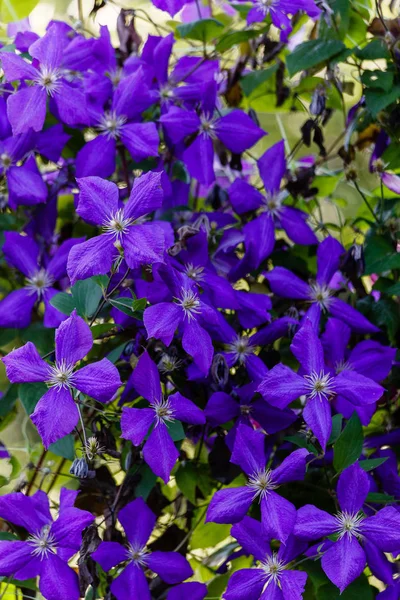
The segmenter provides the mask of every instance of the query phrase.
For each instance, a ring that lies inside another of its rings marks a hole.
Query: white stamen
[[[129,561],[134,563],[137,566],[145,567],[147,564],[148,556],[150,552],[145,546],[141,547],[132,546],[130,543],[127,549],[127,556]]]
[[[279,585],[281,573],[285,569],[286,565],[284,561],[278,558],[277,553],[274,552],[272,555],[267,557],[266,560],[261,562],[261,568],[264,572],[267,580],[266,585],[268,586],[272,581],[275,585]]]
[[[103,223],[103,228],[104,232],[113,236],[116,240],[120,241],[123,235],[127,233],[129,226],[133,223],[133,219],[124,217],[124,209],[119,209],[108,220]]]
[[[353,369],[352,365],[347,361],[343,360],[339,361],[335,364],[335,370],[336,374],[338,374],[344,371],[352,371]]]
[[[0,162],[5,172],[6,172],[11,165],[12,167],[13,161],[12,157],[5,152],[3,152],[0,156]]]
[[[325,284],[321,285],[315,282],[310,285],[309,296],[312,302],[318,303],[322,310],[327,310],[331,302],[332,290]]]
[[[334,383],[334,379],[328,374],[322,371],[319,373],[313,372],[309,375],[304,376],[308,390],[307,394],[309,398],[313,398],[318,397],[321,401],[321,398],[325,398],[327,401],[335,392]]]
[[[192,319],[196,319],[196,315],[201,313],[200,305],[200,301],[197,294],[191,289],[187,289],[181,288],[181,298],[175,298],[177,304],[181,307],[184,312],[184,316],[188,318],[188,321],[191,321]]]
[[[340,512],[335,516],[338,526],[337,530],[340,540],[346,534],[351,537],[362,538],[362,529],[360,525],[362,521],[365,517],[360,513],[356,513],[352,514],[345,511],[344,512]]]
[[[120,135],[121,129],[127,120],[125,116],[119,116],[113,111],[111,112],[106,112],[102,117],[97,127],[100,133],[104,134],[108,139],[117,139]]]
[[[153,404],[152,407],[154,409],[156,416],[156,426],[161,423],[170,422],[174,421],[174,411],[170,403],[170,399],[163,399],[160,401],[158,401]]]
[[[160,372],[164,373],[168,373],[172,372],[177,369],[182,365],[182,360],[178,359],[177,357],[166,354],[163,354],[158,364],[158,368]]]
[[[63,388],[64,389],[70,389],[73,384],[73,377],[74,365],[68,365],[64,359],[61,362],[57,363],[53,366],[50,366],[51,374],[47,384],[50,387],[55,387],[59,390]]]
[[[263,205],[261,208],[260,212],[267,212],[272,216],[279,217],[282,209],[282,203],[288,195],[285,189],[272,194],[267,191],[263,199]]]
[[[204,280],[204,267],[200,266],[195,266],[191,263],[187,263],[185,266],[185,273],[188,277],[197,282],[200,282]]]
[[[44,89],[49,96],[53,97],[59,91],[60,87],[60,83],[61,73],[59,69],[52,69],[42,65],[38,74],[36,78],[36,83]]]
[[[272,475],[272,471],[270,469],[266,469],[257,472],[250,476],[247,484],[246,485],[251,488],[254,492],[253,499],[254,500],[258,497],[260,501],[268,495],[270,491],[276,489],[278,486],[274,483]]]
[[[259,11],[263,13],[264,15],[265,16],[269,14],[271,9],[277,2],[277,0],[256,0],[255,4]]]
[[[204,133],[205,134],[212,139],[216,139],[216,136],[214,120],[213,118],[209,118],[204,115],[201,115],[200,118],[201,124],[199,130],[200,133]]]
[[[226,345],[227,352],[234,355],[235,361],[241,364],[245,364],[247,357],[254,353],[254,346],[249,345],[249,338],[245,336],[238,335],[236,339],[232,342]]]
[[[57,544],[54,535],[50,532],[51,526],[46,524],[37,534],[30,535],[27,539],[28,544],[32,546],[33,549],[30,554],[43,560],[43,558],[47,558],[49,554],[56,554]]]
[[[38,297],[42,297],[46,289],[50,287],[54,281],[54,278],[46,271],[47,270],[43,268],[35,272],[33,276],[27,279],[27,283],[26,287],[32,291],[33,293],[37,293]]]

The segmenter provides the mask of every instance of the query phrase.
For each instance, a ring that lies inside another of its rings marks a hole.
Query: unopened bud
[[[83,458],[76,458],[73,462],[70,468],[70,474],[81,479],[85,479],[88,478],[89,474],[89,468],[85,458],[81,457]]]
[[[229,368],[226,361],[225,357],[221,354],[215,354],[212,364],[211,369],[211,373],[214,380],[218,385],[219,387],[223,387],[227,384],[229,376]]]
[[[349,181],[353,181],[357,180],[358,176],[357,171],[353,166],[348,166],[345,170],[345,175],[347,180]]]

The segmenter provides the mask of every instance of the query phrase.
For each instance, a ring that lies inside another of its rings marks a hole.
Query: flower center
[[[47,558],[49,554],[56,554],[57,544],[54,535],[50,532],[51,526],[46,524],[40,531],[39,533],[31,535],[27,539],[28,544],[32,546],[33,549],[30,554],[43,560],[43,558]]]
[[[327,399],[335,393],[334,384],[334,379],[330,375],[325,373],[322,370],[319,374],[313,371],[310,375],[305,375],[304,378],[306,381],[307,391],[308,389],[307,395],[311,398],[318,397],[321,401],[321,397]]]
[[[267,580],[267,586],[272,580],[278,586],[280,578],[282,572],[285,568],[285,562],[278,558],[277,553],[274,552],[272,555],[267,557],[265,561],[261,562],[261,568],[264,572],[266,576]]]
[[[154,409],[156,416],[156,426],[161,423],[170,422],[174,421],[174,411],[170,403],[170,399],[161,399],[163,400],[155,402],[152,407]]]
[[[123,126],[127,121],[126,117],[122,116],[118,116],[114,111],[110,112],[106,112],[102,117],[97,127],[100,133],[104,135],[109,139],[116,139],[120,136],[121,130]]]
[[[241,364],[245,364],[247,356],[251,355],[254,351],[254,346],[249,345],[249,338],[245,336],[238,336],[234,341],[226,345],[227,352],[234,355],[235,360]]]
[[[309,296],[312,301],[318,303],[320,307],[324,310],[328,309],[331,301],[332,291],[327,285],[321,285],[315,282],[310,285],[310,289]]]
[[[205,134],[209,137],[213,139],[216,139],[215,127],[214,120],[211,118],[206,117],[205,115],[201,115],[200,120],[201,122],[199,130],[200,132]]]
[[[277,192],[273,194],[267,192],[264,198],[264,206],[261,208],[261,212],[267,212],[272,216],[279,217],[282,209],[282,204],[283,200],[287,197],[287,192],[284,190]]]
[[[240,407],[240,411],[242,415],[248,415],[252,412],[253,408],[251,405],[241,405]]]
[[[181,293],[181,298],[177,298],[175,299],[184,312],[184,316],[188,318],[189,321],[196,318],[196,315],[201,313],[200,306],[200,301],[198,295],[194,291],[190,289],[186,289],[182,288]]]
[[[170,86],[167,85],[162,87],[161,88],[159,92],[159,93],[161,100],[168,100],[172,98],[174,94]]]
[[[265,15],[269,14],[270,10],[274,5],[276,2],[276,0],[256,0],[255,5],[256,3],[257,8]]]
[[[129,226],[133,223],[133,219],[129,218],[124,218],[124,210],[119,208],[111,217],[111,218],[104,222],[103,227],[104,232],[111,235],[119,241],[121,240],[122,236],[126,234],[128,231]]]
[[[203,280],[204,278],[204,267],[199,266],[195,266],[191,263],[187,263],[185,266],[185,274],[190,278],[195,281],[199,282]]]
[[[32,291],[32,292],[37,293],[38,297],[41,297],[46,289],[50,287],[54,281],[54,280],[48,272],[43,268],[35,272],[33,276],[27,279],[27,283],[26,287]]]
[[[13,161],[12,160],[11,156],[10,156],[5,152],[0,155],[0,162],[2,166],[5,171],[11,166]]]
[[[163,373],[168,373],[172,372],[180,367],[182,363],[182,361],[176,357],[167,354],[163,354],[159,363],[158,364],[158,369]]]
[[[46,92],[49,96],[54,96],[58,92],[60,87],[60,83],[61,73],[59,69],[52,69],[43,65],[40,67],[40,71],[36,79],[36,81]]]
[[[250,476],[247,485],[249,487],[254,491],[253,499],[254,501],[258,497],[260,501],[268,495],[270,491],[279,487],[273,482],[272,472],[270,469],[266,469],[257,472]]]
[[[346,534],[351,537],[362,538],[362,533],[361,522],[366,517],[361,513],[356,513],[352,514],[345,511],[343,512],[339,512],[335,517],[338,526],[337,531],[340,539]]]
[[[73,384],[73,375],[74,365],[67,365],[66,361],[62,360],[60,363],[56,363],[55,365],[50,367],[51,373],[49,380],[47,382],[48,387],[55,387],[59,390],[60,389],[70,389]]]
[[[147,564],[148,556],[150,552],[145,546],[141,547],[136,547],[129,544],[127,551],[128,560],[133,563],[137,566],[145,567]]]

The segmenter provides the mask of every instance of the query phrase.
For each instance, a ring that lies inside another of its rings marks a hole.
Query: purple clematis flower
[[[326,363],[334,373],[338,374],[344,371],[354,371],[377,382],[383,381],[389,375],[396,353],[396,349],[385,346],[373,340],[365,340],[357,344],[351,351],[347,349],[351,333],[350,329],[344,322],[334,318],[329,318],[324,332],[321,337]],[[351,403],[339,394],[334,397],[333,402],[336,410],[346,418],[350,418],[355,409],[363,425],[368,425],[375,410],[375,403],[362,406],[358,406]]]
[[[143,569],[149,569],[158,574],[162,580],[169,584],[177,584],[191,576],[193,572],[187,560],[180,554],[176,552],[150,551],[146,545],[156,523],[156,516],[147,506],[142,498],[138,498],[119,511],[118,518],[125,531],[128,543],[126,547],[116,542],[102,542],[96,551],[92,554],[92,558],[99,563],[103,570],[108,571],[118,564],[125,563],[125,567],[120,574],[112,582],[110,590],[118,600],[130,600],[134,598],[142,600],[152,600]]]
[[[150,428],[153,427],[151,432],[143,448],[143,457],[154,473],[159,476],[167,483],[172,469],[179,455],[168,430],[167,424],[177,419],[195,425],[201,425],[205,423],[205,417],[202,411],[192,402],[177,392],[167,397],[163,397],[160,379],[159,370],[148,354],[144,352],[140,358],[131,378],[134,386],[139,394],[149,401],[151,408],[123,408],[121,420],[122,437],[131,440],[135,446],[140,445],[144,440]]]
[[[324,449],[330,436],[332,423],[329,399],[335,394],[343,395],[349,403],[358,406],[375,403],[383,394],[384,388],[372,380],[354,371],[343,370],[335,376],[325,365],[322,345],[310,320],[306,319],[305,323],[295,336],[291,345],[291,350],[301,366],[300,373],[295,373],[287,366],[281,363],[275,366],[266,376],[257,389],[271,405],[281,408],[285,408],[293,401],[301,396],[306,396],[307,402],[303,412],[303,418]]]
[[[227,589],[223,597],[227,600],[270,600],[301,600],[307,578],[307,573],[301,571],[291,570],[290,565],[294,558],[303,552],[306,547],[305,543],[295,539],[293,535],[289,536],[285,544],[281,545],[278,551],[271,551],[270,546],[259,522],[249,517],[244,517],[242,522],[233,526],[231,530],[231,535],[236,538],[244,550],[255,558],[259,564],[256,568],[244,569],[234,572],[229,581]]]
[[[188,596],[192,600],[204,600],[207,594],[207,587],[205,584],[196,582],[187,582],[179,585],[173,588],[169,591],[167,596],[167,600],[187,600]]]
[[[54,100],[56,111],[61,121],[70,126],[74,126],[85,123],[88,117],[86,107],[85,97],[80,88],[70,83],[66,78],[67,73],[63,71],[63,65],[65,42],[59,30],[59,24],[55,23],[49,28],[44,36],[33,43],[29,48],[29,53],[38,62],[29,63],[20,56],[9,52],[1,52],[1,62],[5,75],[6,81],[31,81],[34,85],[22,87],[14,94],[10,95],[7,101],[7,111],[14,135],[27,132],[31,128],[35,131],[42,131],[46,115],[47,96]]]
[[[321,11],[313,0],[295,0],[294,2],[290,0],[254,0],[254,5],[247,15],[247,23],[250,24],[263,21],[269,15],[274,26],[281,31],[280,38],[282,42],[286,42],[292,30],[291,20],[288,15],[293,15],[301,10],[307,13],[311,18],[315,19],[319,16]]]
[[[39,589],[45,600],[78,600],[80,596],[78,578],[73,569],[68,566],[68,560],[80,549],[83,530],[94,520],[94,516],[88,512],[74,507],[74,502],[78,492],[61,488],[59,517],[54,522],[50,512],[48,496],[42,491],[37,491],[31,498],[21,493],[10,493],[0,498],[0,517],[27,530],[29,536],[23,541],[0,541],[0,575],[21,580],[39,577]]]
[[[7,376],[12,383],[46,382],[50,389],[40,399],[31,418],[36,426],[46,448],[51,444],[71,432],[78,423],[79,413],[73,398],[74,389],[86,394],[100,402],[110,402],[121,384],[118,370],[107,358],[87,365],[75,372],[75,365],[85,357],[93,346],[93,340],[91,330],[84,320],[74,312],[59,326],[55,334],[55,365],[50,365],[42,359],[33,343],[29,342],[10,353],[2,359],[6,367]]]
[[[183,160],[187,165],[190,174],[200,182],[209,186],[215,179],[214,166],[214,141],[218,140],[232,152],[239,154],[250,148],[266,134],[263,130],[259,128],[247,114],[240,110],[235,110],[221,117],[215,117],[214,113],[216,101],[216,86],[215,81],[204,85],[202,108],[200,114],[180,107],[172,107],[166,114],[161,116],[160,120],[167,135],[172,144],[179,144],[186,138],[196,136],[183,153]]]
[[[40,249],[34,240],[27,236],[21,235],[15,232],[5,232],[5,243],[2,249],[6,260],[9,264],[22,272],[26,278],[26,283],[24,287],[13,291],[0,302],[0,327],[15,328],[25,328],[30,324],[32,311],[36,303],[45,302],[44,327],[57,327],[67,317],[51,305],[50,300],[59,292],[53,285],[66,276],[66,267],[69,250],[76,244],[82,242],[82,238],[78,239],[73,238],[62,243],[53,256],[47,261],[43,260],[39,261]]]
[[[258,168],[265,187],[266,194],[264,195],[243,179],[236,179],[228,191],[231,203],[236,213],[240,215],[252,211],[260,213],[258,217],[243,226],[246,253],[243,259],[236,268],[243,272],[244,266],[249,270],[255,269],[272,253],[275,243],[275,227],[283,228],[287,234],[295,243],[305,245],[317,244],[318,240],[307,222],[308,214],[291,206],[286,206],[282,204],[288,195],[286,191],[280,189],[282,180],[286,171],[286,164],[284,146],[284,142],[280,141],[267,150],[258,161]]]
[[[306,314],[315,322],[319,322],[321,311],[326,311],[344,322],[354,331],[360,333],[374,333],[380,330],[358,311],[342,300],[333,296],[335,290],[329,284],[335,272],[339,269],[340,257],[344,253],[344,249],[338,241],[331,237],[327,237],[317,248],[317,272],[316,281],[308,284],[284,267],[276,267],[265,274],[273,293],[285,298],[291,298],[305,301],[312,304]]]
[[[161,207],[163,196],[161,181],[162,174],[150,172],[135,180],[128,202],[124,206],[120,204],[118,187],[113,183],[97,177],[86,177],[78,180],[80,192],[77,212],[85,221],[103,228],[104,233],[74,247],[69,254],[67,271],[72,284],[79,279],[85,279],[94,275],[107,274],[110,270],[114,261],[119,255],[119,249],[123,250],[125,260],[128,266],[133,269],[143,264],[151,264],[163,261],[164,245],[164,233],[160,227],[152,223],[141,223],[144,216]]]
[[[269,538],[274,538],[285,543],[292,530],[296,519],[296,510],[292,503],[277,494],[274,490],[281,485],[290,481],[301,480],[305,477],[306,459],[309,453],[306,449],[300,449],[293,452],[275,469],[266,468],[265,435],[259,431],[255,431],[246,425],[239,425],[236,435],[234,451],[230,461],[240,466],[248,476],[248,484],[244,487],[223,489],[214,494],[207,511],[207,521],[219,523],[236,523],[241,521],[245,516],[253,501],[258,499],[261,505],[262,524],[265,535]]]
[[[339,478],[337,489],[337,493],[340,511],[337,515],[333,516],[311,505],[307,505],[299,509],[294,530],[295,536],[307,541],[316,540],[326,536],[336,535],[337,539],[323,555],[322,560],[322,567],[329,579],[339,588],[341,592],[364,571],[367,558],[363,546],[369,543],[381,551],[386,552],[397,552],[400,546],[400,513],[393,507],[386,507],[381,510],[371,517],[366,517],[362,511],[362,507],[369,492],[370,482],[367,473],[356,463],[343,471]]]

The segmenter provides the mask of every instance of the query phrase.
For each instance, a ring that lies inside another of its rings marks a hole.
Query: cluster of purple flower
[[[3,361],[10,384],[45,384],[47,387],[30,416],[45,448],[75,432],[84,440],[76,486],[85,493],[61,489],[58,517],[51,516],[48,496],[41,489],[32,495],[12,493],[0,498],[0,517],[14,525],[16,535],[0,541],[0,575],[18,581],[39,577],[39,590],[47,600],[77,600],[85,591],[67,562],[79,552],[82,558],[85,536],[95,522],[99,536],[84,559],[94,561],[99,585],[119,600],[201,600],[207,596],[207,586],[195,580],[186,554],[190,531],[174,551],[157,549],[158,529],[166,524],[149,508],[131,479],[127,493],[122,482],[102,518],[74,505],[89,489],[84,485],[96,466],[94,458],[105,460],[112,445],[103,445],[98,429],[87,441],[94,410],[111,417],[115,452],[129,450],[133,466],[144,466],[166,484],[190,460],[195,473],[199,463],[211,464],[210,456],[222,461],[222,474],[214,471],[212,486],[206,494],[200,485],[207,522],[234,525],[225,568],[239,551],[250,568],[234,570],[222,595],[226,600],[301,600],[307,581],[307,561],[320,564],[326,576],[342,593],[366,568],[387,587],[381,600],[395,600],[400,593],[393,560],[400,551],[400,481],[387,435],[375,441],[366,439],[360,451],[341,468],[334,462],[351,423],[368,426],[386,392],[381,383],[389,376],[397,352],[381,336],[381,330],[347,300],[353,288],[342,267],[346,251],[339,241],[314,225],[309,213],[300,209],[288,183],[292,180],[283,141],[271,145],[246,175],[243,155],[266,135],[253,114],[226,108],[221,100],[227,89],[220,61],[214,57],[185,56],[172,63],[175,36],[149,36],[140,53],[120,58],[111,44],[106,26],[98,38],[87,38],[64,23],[52,22],[42,38],[26,31],[15,38],[16,53],[6,48],[0,54],[4,82],[0,99],[0,164],[8,189],[3,206],[12,224],[4,234],[4,263],[13,269],[15,288],[0,301],[0,328],[25,330],[32,322],[55,329],[54,350],[43,356],[31,340],[7,353]],[[285,0],[256,0],[246,19],[254,24],[268,15],[281,31],[281,44],[288,40],[293,5]],[[281,264],[297,267],[288,258],[294,246],[317,261],[306,281]],[[305,502],[300,486],[323,487],[328,497],[325,509]],[[310,0],[295,1],[296,8],[317,19],[321,9]],[[72,196],[74,208],[62,229],[60,197]],[[184,4],[158,0],[155,4],[174,15]],[[165,585],[155,596],[156,573]]]

